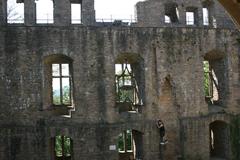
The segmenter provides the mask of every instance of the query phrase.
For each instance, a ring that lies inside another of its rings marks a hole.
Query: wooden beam
[[[238,29],[240,29],[240,5],[239,1],[235,0],[218,0],[226,10],[232,18],[236,25],[237,25]]]

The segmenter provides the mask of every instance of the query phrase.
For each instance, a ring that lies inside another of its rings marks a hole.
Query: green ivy
[[[71,139],[65,136],[61,136],[59,135],[55,137],[55,147],[56,157],[63,157],[61,156],[67,157],[71,156]],[[64,153],[63,154],[63,149],[64,149]],[[63,146],[64,148],[62,148]],[[63,143],[65,144],[62,144]]]
[[[210,72],[209,67],[209,62],[208,61],[204,61],[203,64],[204,69],[203,67],[204,71],[204,88],[205,96],[210,96],[210,91],[209,93],[210,87],[209,89],[210,84],[210,80],[209,73]]]

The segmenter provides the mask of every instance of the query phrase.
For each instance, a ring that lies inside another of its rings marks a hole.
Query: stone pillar
[[[83,25],[94,25],[95,23],[95,15],[94,4],[94,0],[82,0],[82,17],[81,17]]]
[[[69,0],[55,0],[54,3],[54,24],[57,25],[70,25],[71,23],[71,4]]]
[[[5,25],[7,22],[7,0],[0,0],[0,25]]]
[[[24,17],[25,25],[35,25],[36,23],[36,5],[35,0],[24,0]]]
[[[181,26],[186,26],[186,10],[184,6],[180,6],[178,7],[179,13],[179,22]]]

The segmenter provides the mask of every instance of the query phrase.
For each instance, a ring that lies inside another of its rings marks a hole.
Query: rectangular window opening
[[[186,24],[189,25],[194,25],[195,23],[195,17],[194,19],[195,15],[194,17],[194,12],[187,11],[186,14]]]
[[[178,9],[177,4],[173,3],[173,4],[171,3],[169,4],[165,4],[165,23],[175,23],[179,22],[179,13]]]
[[[165,23],[171,23],[171,20],[169,16],[167,15],[165,15]]]
[[[82,23],[81,18],[81,4],[77,4],[73,3],[71,5],[71,23],[74,24],[81,24]]]
[[[55,155],[54,155],[56,159],[60,159],[62,160],[68,158],[66,159],[71,159],[72,155],[72,142],[71,138],[65,136],[57,135],[59,136],[55,136],[54,141],[55,141],[54,146],[54,151]]]
[[[207,8],[203,8],[203,25],[208,26],[209,24],[209,12]]]
[[[7,23],[11,24],[16,23],[24,23],[24,3],[17,3],[16,0],[7,0]]]
[[[118,141],[118,151],[121,153],[129,153],[133,152],[133,141],[132,130],[127,130],[119,134]]]
[[[36,21],[37,19],[36,23],[39,24],[53,24],[54,22],[54,11],[53,13],[54,9],[53,0],[35,0],[36,6]]]
[[[124,138],[125,140],[124,133],[120,133],[122,134],[119,134],[118,141],[118,151],[122,153],[126,152],[125,151],[125,143]]]

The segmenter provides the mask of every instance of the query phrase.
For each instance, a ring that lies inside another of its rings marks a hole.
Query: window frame
[[[55,23],[54,6],[54,0],[48,0],[47,5],[50,5],[50,1],[51,3],[51,10],[48,10],[52,12],[49,12],[47,10],[47,12],[40,14],[39,15],[39,11],[41,13],[39,10],[39,8],[42,8],[38,6],[44,5],[43,4],[42,5],[40,1],[42,1],[40,0],[39,1],[38,3],[37,0],[34,0],[35,4],[35,8],[36,8],[35,12],[36,16],[36,22],[34,22],[38,25],[47,24],[53,24]],[[43,15],[47,15],[46,16],[46,17],[44,16],[44,19],[43,16]],[[50,19],[49,17],[50,15]]]
[[[71,3],[71,24],[74,25],[78,25],[82,24],[82,3]],[[72,9],[76,7],[72,7],[75,5],[80,5],[79,8],[79,14],[80,18],[79,16],[80,19],[74,19],[75,16],[73,14],[74,9]]]
[[[24,24],[25,18],[25,14],[24,16],[25,11],[25,7],[23,2],[18,2],[15,0],[8,0],[6,1],[7,5],[7,24]]]
[[[209,26],[210,25],[210,21],[209,10],[207,7],[203,7],[202,9],[203,15],[202,13],[203,17],[203,25],[205,26]]]
[[[177,3],[166,3],[164,8],[165,12],[164,21],[165,24],[178,23],[179,23],[180,17],[179,13],[179,9]]]
[[[71,70],[70,68],[71,64],[66,62],[58,62],[54,63],[51,63],[51,102],[53,106],[72,106],[72,85]],[[55,78],[59,78],[60,80],[60,104],[54,104],[53,86],[53,79]],[[62,84],[63,78],[69,78],[69,102],[71,103],[67,104],[64,104],[63,101],[63,88]],[[69,75],[67,76],[63,76],[62,73],[62,64],[68,64],[68,71]],[[58,64],[59,66],[59,76],[54,76],[53,74],[53,70],[52,68],[54,64]]]
[[[133,139],[133,135],[132,130],[125,130],[126,131],[124,131],[118,135],[122,135],[123,146],[123,150],[119,150],[119,143],[118,146],[118,152],[121,153],[132,153],[134,152]],[[128,134],[127,132],[129,131],[130,133],[131,139],[130,137],[131,145],[131,150],[128,149],[129,145],[128,147]],[[118,140],[119,142],[119,139]]]
[[[186,25],[191,26],[195,25],[195,13],[193,11],[186,11]],[[190,17],[192,18],[192,21],[189,20]],[[191,13],[191,16],[190,16],[190,13]],[[192,16],[192,17],[191,16]]]
[[[72,159],[73,157],[73,140],[69,137],[62,135],[55,135],[57,136],[53,137],[53,153],[54,159],[59,160]],[[70,156],[64,155],[66,154],[65,151],[65,140],[67,140],[68,138],[70,142],[69,146],[70,148],[69,152],[70,150]],[[61,152],[62,156],[58,156],[57,153],[56,148],[57,150],[57,137],[61,138],[60,139]]]
[[[140,99],[138,91],[138,87],[133,71],[131,64],[126,61],[122,63],[116,63],[115,66],[115,77],[116,87],[115,91],[116,95],[116,102],[119,103],[129,102],[133,105],[140,105]],[[132,79],[128,80],[132,83],[129,85],[125,85],[126,86],[133,87],[131,88],[132,94],[130,95],[132,98],[132,102],[129,97],[125,98],[125,101],[122,101],[121,98],[121,91],[123,88],[121,89],[120,85],[119,84],[121,80],[120,81],[121,77],[123,82],[122,87],[123,87],[126,79],[124,78],[129,77]],[[116,71],[116,65],[121,65],[121,74],[117,74]],[[126,101],[126,99],[128,98],[130,101]],[[127,71],[129,74],[124,73]],[[130,67],[130,71],[128,67],[128,65]]]

